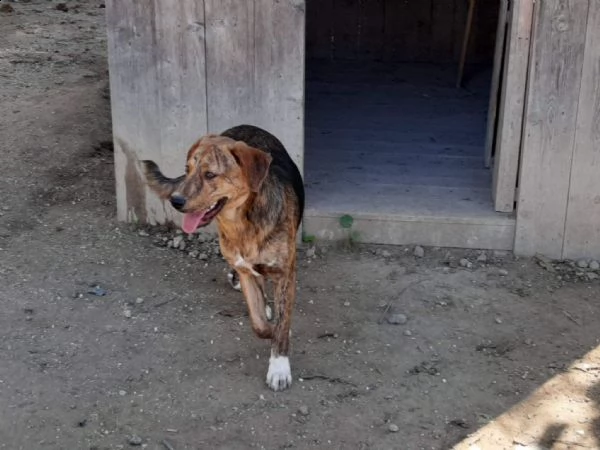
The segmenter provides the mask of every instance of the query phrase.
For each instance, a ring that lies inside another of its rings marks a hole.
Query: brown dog
[[[253,330],[261,338],[272,340],[271,354],[266,382],[274,390],[283,390],[291,385],[292,379],[289,361],[289,345],[291,316],[295,298],[296,280],[296,237],[304,206],[304,190],[300,172],[279,140],[269,133],[254,126],[243,125],[229,129],[220,135],[207,135],[193,145],[187,153],[186,175],[173,179],[165,177],[153,161],[143,161],[149,186],[162,198],[169,199],[173,207],[184,214],[182,229],[189,234],[217,219],[221,253],[237,273],[248,308]],[[275,324],[269,323],[265,292],[267,278],[274,282]]]

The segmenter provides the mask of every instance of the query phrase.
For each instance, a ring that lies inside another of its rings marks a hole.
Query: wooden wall
[[[179,221],[179,214],[146,189],[138,160],[154,159],[168,176],[177,176],[183,173],[186,151],[193,142],[207,132],[220,132],[232,126],[247,123],[263,127],[280,138],[298,165],[302,169],[304,125],[304,61],[305,9],[304,0],[106,0],[113,129],[115,152],[118,218],[122,220],[148,222]]]
[[[515,252],[527,255],[538,253],[555,258],[576,258],[587,257],[600,258],[600,3],[596,0],[545,0],[536,2],[523,141],[520,173]]]
[[[311,58],[376,60],[406,62],[431,62],[446,63],[458,61],[467,16],[468,0],[307,0],[307,56]],[[468,63],[492,63],[499,7],[499,0],[477,0]]]

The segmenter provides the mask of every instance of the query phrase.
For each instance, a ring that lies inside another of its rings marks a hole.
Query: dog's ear
[[[245,143],[240,141],[235,143],[231,149],[231,153],[247,179],[252,192],[258,192],[267,175],[272,159],[271,155],[265,152],[249,146]]]
[[[172,193],[176,190],[185,177],[184,175],[174,179],[169,178],[162,174],[157,164],[149,160],[145,160],[141,162],[148,185],[159,197],[166,199],[170,197]]]

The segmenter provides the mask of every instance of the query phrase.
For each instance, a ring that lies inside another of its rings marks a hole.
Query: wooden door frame
[[[496,44],[495,64],[488,119],[485,154],[486,167],[492,166],[492,194],[495,210],[499,212],[512,212],[515,207],[525,105],[528,70],[531,50],[531,36],[534,13],[535,0],[501,0],[499,23]],[[507,24],[501,23],[504,17]]]

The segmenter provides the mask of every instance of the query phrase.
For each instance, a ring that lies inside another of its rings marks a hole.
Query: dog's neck
[[[237,205],[231,205],[219,214],[216,219],[218,224],[219,232],[225,236],[229,242],[236,242],[242,239],[243,236],[247,236],[249,232],[253,231],[254,226],[248,219],[248,204],[246,200]]]

